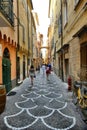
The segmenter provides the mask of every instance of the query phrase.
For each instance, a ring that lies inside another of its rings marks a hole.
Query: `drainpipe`
[[[16,56],[16,84],[18,84],[18,79],[17,70],[18,64],[17,61],[18,63],[17,58],[17,54],[19,50],[19,4],[18,0],[17,1],[17,43]]]
[[[17,20],[18,18],[17,23],[17,34],[18,44],[17,49],[19,52],[19,0],[17,0]]]
[[[63,82],[64,80],[63,67],[63,48],[62,50],[63,44],[63,18],[62,5],[62,0],[60,0],[61,8],[61,77]]]
[[[28,0],[27,1],[27,22],[28,34],[28,51],[27,64],[27,69],[28,69],[29,63],[29,52],[30,46],[29,33],[29,19],[28,6]],[[27,75],[28,73],[28,72],[27,70]]]

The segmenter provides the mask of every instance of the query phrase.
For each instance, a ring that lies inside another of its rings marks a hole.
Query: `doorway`
[[[65,59],[65,80],[66,82],[69,75],[69,60],[67,59]]]
[[[2,66],[2,74],[3,84],[4,84],[6,88],[6,92],[9,92],[11,89],[11,85],[12,87],[11,82],[11,68],[10,55],[8,48],[5,48],[4,52],[3,53]]]
[[[80,50],[81,54],[80,57],[81,55],[81,62],[80,75],[80,79],[86,81],[87,81],[87,43],[83,43],[82,45],[81,43],[81,52]]]

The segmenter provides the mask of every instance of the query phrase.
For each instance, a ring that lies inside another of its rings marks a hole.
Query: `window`
[[[53,50],[54,46],[54,36],[52,39],[52,43],[51,47]]]
[[[81,0],[74,0],[75,4],[75,10],[79,4]]]
[[[13,0],[0,0],[0,9],[1,13],[6,17],[4,18],[8,18],[7,19],[13,27],[14,22],[13,15]]]
[[[27,13],[27,5],[26,0],[22,0],[23,7]]]
[[[75,0],[75,5],[77,5],[78,4],[80,0]]]
[[[64,17],[63,15],[64,19],[64,26],[65,26],[68,20],[68,13],[67,4],[67,0],[65,0],[64,5],[64,13],[63,11]]]
[[[62,31],[61,28],[62,27],[61,22],[62,18],[61,20],[61,16],[60,14],[58,21],[58,34],[60,38],[62,32],[60,31]]]

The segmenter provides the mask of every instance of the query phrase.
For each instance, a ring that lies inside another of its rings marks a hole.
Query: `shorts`
[[[50,70],[46,70],[46,74],[50,74]]]

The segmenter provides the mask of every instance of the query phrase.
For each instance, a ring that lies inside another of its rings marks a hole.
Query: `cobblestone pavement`
[[[36,74],[36,78],[34,80],[34,84],[32,87],[30,84],[30,79],[28,78],[26,78],[20,86],[16,87],[11,91],[16,93],[15,95],[7,96],[7,101],[5,110],[0,116],[0,130],[87,130],[87,126],[83,121],[80,114],[78,109],[76,109],[76,107],[72,102],[72,92],[68,92],[67,88],[67,84],[63,82],[52,72],[50,75],[49,80],[46,79],[46,75],[41,72]]]

